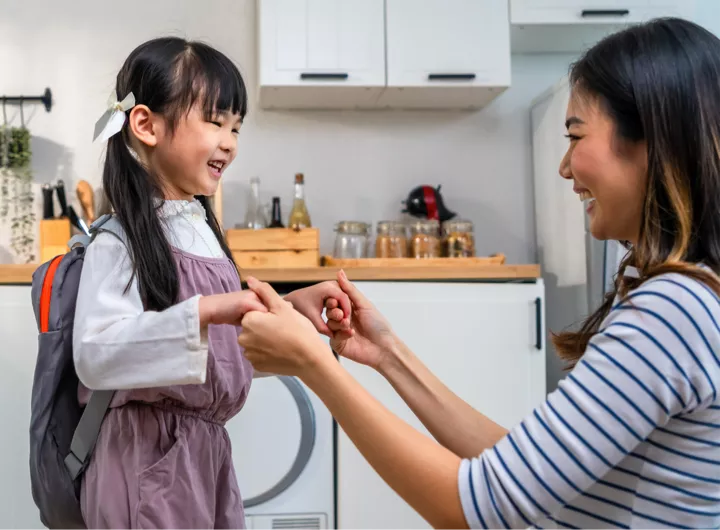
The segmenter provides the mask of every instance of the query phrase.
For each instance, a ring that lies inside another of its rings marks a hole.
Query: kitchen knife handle
[[[50,185],[46,184],[42,187],[43,201],[43,219],[53,219],[54,217],[53,189]]]
[[[56,186],[56,190],[58,198],[60,204],[61,216],[64,217],[68,217],[68,209],[65,190],[64,184],[62,180],[58,180],[58,182]]]

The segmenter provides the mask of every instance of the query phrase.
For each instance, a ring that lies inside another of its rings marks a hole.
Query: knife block
[[[71,225],[69,219],[64,218],[62,219],[45,219],[40,221],[39,228],[39,232],[40,262],[43,263],[57,256],[68,252],[68,243],[71,237]]]

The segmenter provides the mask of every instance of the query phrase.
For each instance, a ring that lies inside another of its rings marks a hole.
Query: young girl
[[[116,78],[117,101],[100,121],[95,134],[108,139],[103,185],[114,215],[87,250],[77,301],[74,335],[74,359],[81,386],[81,400],[86,401],[88,389],[117,389],[84,477],[81,494],[82,511],[88,528],[244,528],[243,504],[234,472],[229,439],[223,425],[243,408],[254,373],[237,342],[239,323],[247,310],[267,311],[252,291],[241,291],[239,275],[207,198],[214,194],[225,169],[235,159],[238,133],[247,110],[247,95],[241,74],[228,58],[205,44],[164,37],[144,43],[132,52]],[[329,333],[321,317],[325,298],[342,294],[336,284],[327,283],[290,294],[293,305],[314,321],[320,331]]]

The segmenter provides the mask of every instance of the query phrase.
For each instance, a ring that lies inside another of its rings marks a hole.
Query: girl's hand
[[[347,278],[343,270],[338,275],[338,283],[343,292],[349,297],[352,305],[352,314],[348,325],[347,319],[343,315],[343,311],[339,309],[337,300],[331,298],[326,301],[326,313],[328,320],[328,326],[334,333],[329,344],[336,353],[354,361],[379,370],[398,343],[389,323],[372,304]]]
[[[201,328],[205,328],[210,324],[227,324],[239,326],[242,319],[245,314],[250,311],[267,312],[267,308],[263,304],[258,296],[250,290],[206,296],[202,296],[199,301],[200,324]]]
[[[327,281],[312,286],[294,291],[284,297],[285,300],[291,302],[294,308],[312,322],[318,332],[329,337],[333,336],[332,332],[328,327],[322,317],[324,308],[327,300],[331,299],[335,300],[336,304],[333,308],[340,308],[336,311],[342,315],[341,320],[346,318],[348,326],[351,313],[351,306],[349,297],[342,290],[336,281]]]
[[[258,312],[248,312],[242,320],[242,331],[237,340],[245,350],[244,354],[256,370],[269,373],[302,377],[320,363],[329,360],[335,362],[334,356],[309,320],[301,314],[293,309],[292,305],[277,294],[270,285],[248,277],[247,282],[251,290],[255,292],[269,311],[264,313]]]

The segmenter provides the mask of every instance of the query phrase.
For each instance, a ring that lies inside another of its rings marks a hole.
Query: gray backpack
[[[30,474],[33,499],[39,510],[42,523],[49,528],[86,528],[80,506],[80,492],[81,476],[86,467],[114,391],[96,391],[92,393],[88,405],[83,408],[78,401],[78,378],[75,371],[73,357],[73,329],[76,301],[86,246],[92,241],[98,230],[111,216],[105,215],[90,226],[90,236],[76,236],[70,242],[70,251],[43,264],[33,273],[32,288],[32,301],[39,332],[39,345],[32,390],[30,434]]]

